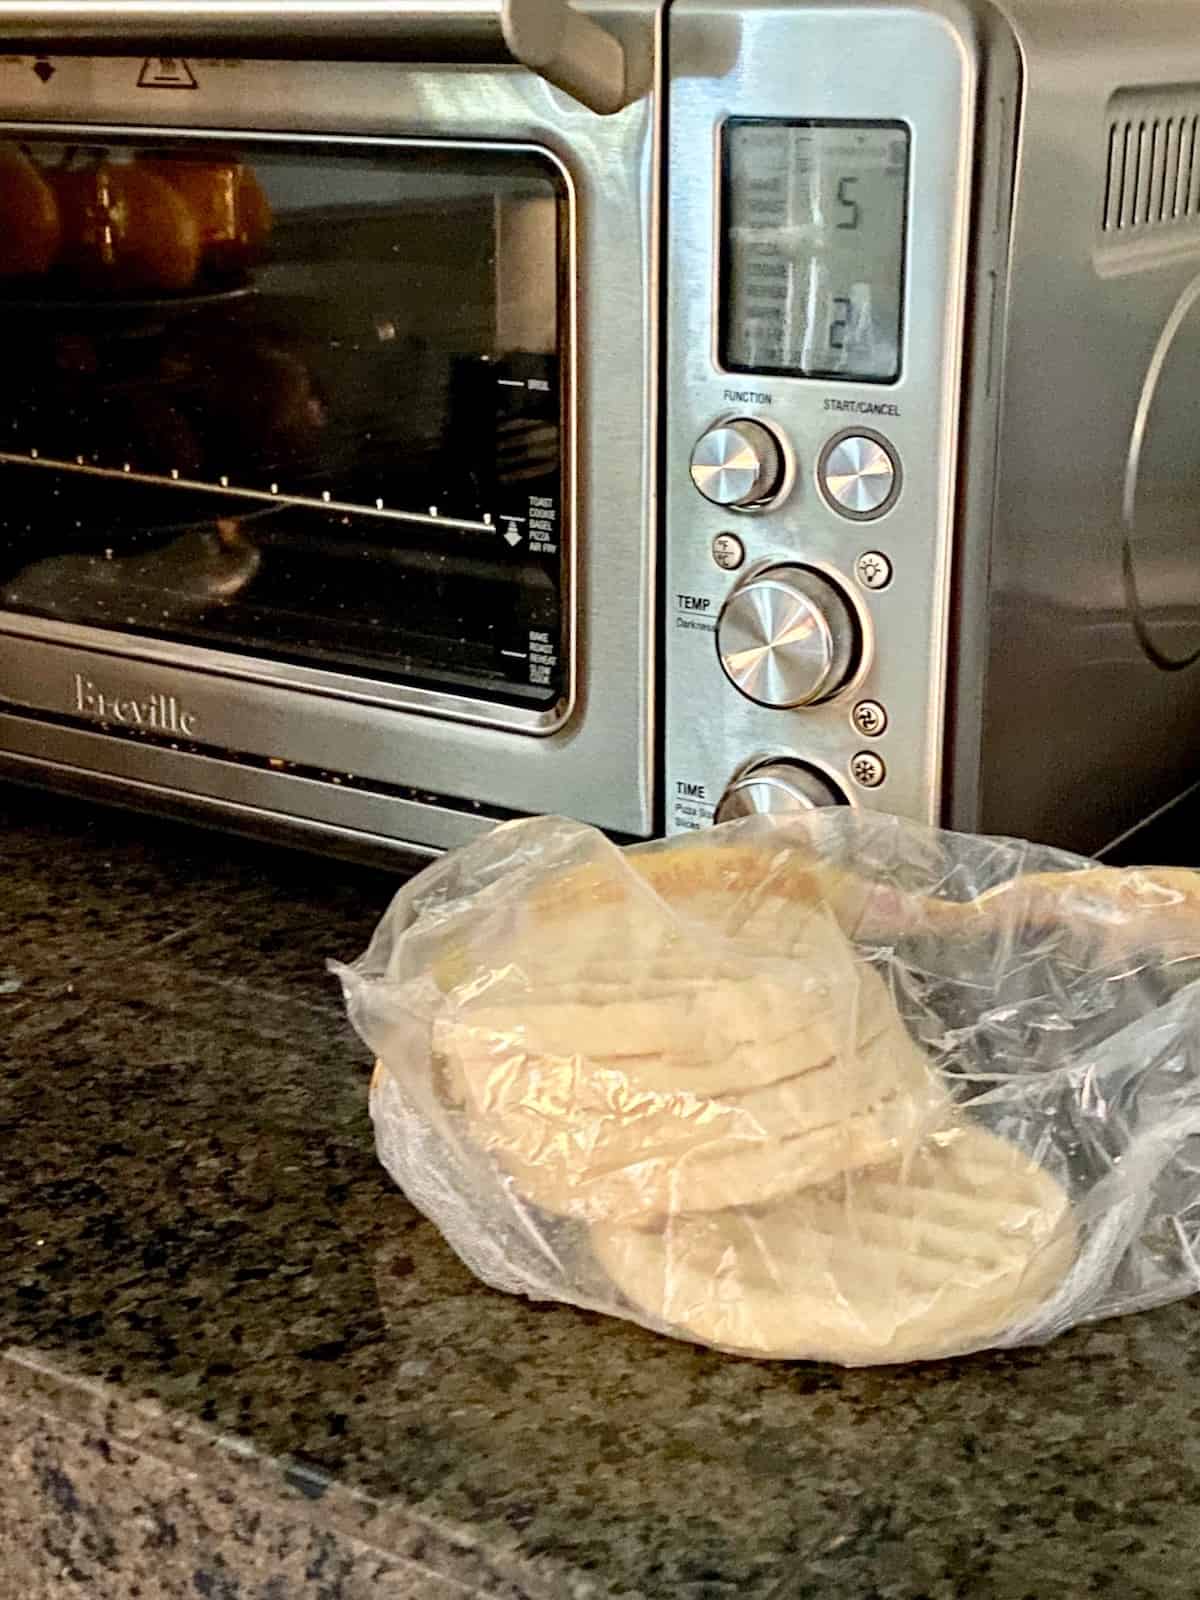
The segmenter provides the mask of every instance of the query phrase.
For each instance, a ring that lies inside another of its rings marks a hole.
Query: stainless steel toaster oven
[[[1194,379],[1200,345],[1200,5],[927,0],[316,0],[0,0],[0,770],[17,778],[357,849],[437,850],[515,814],[563,811],[634,839],[752,811],[844,803],[1101,851],[1192,784],[1200,722],[1200,449]]]

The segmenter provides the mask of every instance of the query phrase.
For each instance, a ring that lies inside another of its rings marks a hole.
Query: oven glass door
[[[569,228],[566,180],[548,155],[532,149],[366,142],[179,139],[154,145],[91,133],[77,145],[37,138],[0,149],[0,311],[6,355],[0,379],[0,609],[46,623],[115,631],[135,654],[140,640],[170,641],[233,672],[269,667],[296,682],[359,683],[370,697],[541,732],[561,719],[569,692],[568,480]]]

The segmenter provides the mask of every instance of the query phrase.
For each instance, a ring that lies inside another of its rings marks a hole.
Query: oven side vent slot
[[[1121,90],[1110,100],[1105,132],[1107,145],[1100,227],[1101,235],[1111,242],[1196,227],[1200,220],[1200,84]]]

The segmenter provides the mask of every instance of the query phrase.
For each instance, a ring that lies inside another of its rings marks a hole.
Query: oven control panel
[[[669,833],[749,814],[853,803],[935,822],[940,815],[951,548],[966,272],[973,62],[940,21],[915,11],[894,14],[886,52],[845,52],[836,11],[747,3],[731,33],[709,0],[677,0],[669,14],[672,71],[667,254],[665,737],[666,826]]]

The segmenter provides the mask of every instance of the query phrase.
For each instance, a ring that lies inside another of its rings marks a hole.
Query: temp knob
[[[767,427],[748,419],[734,419],[717,425],[704,433],[693,449],[690,465],[692,481],[702,495],[714,504],[734,508],[747,508],[768,500],[778,491],[784,476],[783,453],[775,437]]]
[[[714,820],[719,823],[754,815],[795,813],[826,806],[848,804],[846,797],[822,774],[798,761],[781,759],[762,763],[746,770],[729,785],[716,808]]]
[[[774,708],[795,708],[830,698],[853,676],[861,656],[860,630],[851,605],[834,583],[812,569],[796,566],[776,566],[758,570],[733,588],[720,613],[717,626],[717,648],[722,668],[736,688],[755,703]]]

